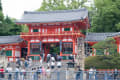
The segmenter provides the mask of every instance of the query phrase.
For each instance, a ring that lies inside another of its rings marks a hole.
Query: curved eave
[[[22,25],[21,24],[28,24],[29,25],[29,24],[56,24],[57,25],[57,24],[65,24],[66,23],[66,24],[71,24],[72,23],[74,24],[75,23],[83,22],[84,23],[84,26],[86,24],[88,25],[88,28],[90,28],[90,25],[88,21],[88,18],[85,18],[85,19],[79,19],[79,20],[71,20],[71,21],[51,21],[51,22],[16,22],[16,24]],[[85,29],[87,28],[87,25]],[[86,19],[87,19],[87,20]]]
[[[15,45],[20,43],[24,40],[17,42],[5,43],[0,43],[0,45]]]
[[[32,21],[33,22],[28,21],[30,22],[26,21],[27,22],[23,21],[15,21],[15,23],[25,24],[29,24],[36,23],[34,24],[39,23],[44,24],[51,23],[55,23],[68,22],[78,22],[82,20],[87,19],[85,18],[83,19],[78,19],[65,21],[55,21],[43,22],[38,22],[40,21],[36,22],[38,21],[34,22]]]
[[[3,45],[1,46],[5,45],[3,46],[8,45],[19,45],[19,43],[3,43],[5,44],[0,44],[0,46]]]

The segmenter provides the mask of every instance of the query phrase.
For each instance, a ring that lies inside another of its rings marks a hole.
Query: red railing
[[[79,31],[80,32],[43,32],[45,33],[39,32],[21,32],[22,37],[23,36],[28,36],[26,35],[31,36],[33,35],[38,36],[47,36],[45,35],[49,36],[50,34],[50,36],[55,35],[81,35],[83,34]]]
[[[37,35],[39,36],[43,36],[48,35],[46,36],[51,35],[81,35],[83,34],[79,31],[80,32],[43,32],[45,33],[39,32],[22,32],[21,34],[22,36],[27,35],[29,36],[30,34],[31,36],[34,35],[38,36]]]

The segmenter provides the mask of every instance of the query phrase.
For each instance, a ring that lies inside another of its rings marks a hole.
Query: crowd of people
[[[52,68],[50,69],[54,69],[55,67],[56,64],[58,68],[61,68],[62,66],[62,62],[61,64],[62,57],[58,55],[56,56],[49,54],[47,54],[47,61],[46,61],[48,66]]]
[[[45,78],[50,79],[51,77],[51,73],[54,71],[61,70],[61,67],[63,67],[62,64],[61,59],[62,61],[62,57],[58,55],[47,54],[46,58],[45,59],[45,55],[40,55],[41,58],[39,63],[41,64],[37,66],[34,65],[33,67],[33,62],[34,62],[31,57],[29,57],[26,59],[17,58],[16,60],[15,67],[12,65],[11,66],[9,62],[8,65],[6,68],[2,67],[4,66],[0,67],[0,79],[7,78],[9,80],[23,80],[27,79],[32,80],[38,80],[44,77]],[[95,68],[90,68],[88,71],[88,73],[86,73],[88,77],[89,80],[96,80],[97,78],[97,74],[98,74]],[[75,75],[76,80],[80,80],[82,74],[82,70],[79,68],[77,68],[75,72],[76,72],[76,77]],[[118,70],[116,68],[114,71],[114,79],[117,79],[118,74]],[[66,80],[69,80],[67,74],[69,74],[69,70],[66,70]],[[73,63],[74,61],[74,60],[73,56],[70,56],[70,58],[72,61]],[[45,64],[47,65],[44,65]]]
[[[38,66],[34,66],[33,64],[34,62],[31,57],[26,58],[28,59],[18,58],[16,59],[16,63],[14,65],[16,66],[10,65],[10,63],[7,64],[9,65],[5,68],[1,67],[0,72],[0,78],[8,78],[8,80],[14,80],[12,79],[17,80],[26,80],[24,79],[28,76],[31,76],[29,77],[30,79],[28,80],[37,80],[41,78],[43,76],[47,76],[45,77],[50,78],[51,76],[51,72],[56,69],[60,69],[62,66],[62,62],[61,64],[62,57],[58,55],[55,56],[51,54],[47,54],[46,58],[45,60],[45,56],[44,54],[40,54],[40,64]],[[46,65],[43,64],[45,63]]]

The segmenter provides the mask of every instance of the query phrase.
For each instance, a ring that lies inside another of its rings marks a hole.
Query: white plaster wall
[[[44,29],[42,29],[43,34],[44,33]]]
[[[61,41],[72,41],[72,39],[64,39]]]
[[[31,32],[33,32],[33,29],[31,29]]]
[[[20,57],[20,51],[16,50],[15,51],[15,55],[16,57]]]
[[[59,39],[51,39],[53,38],[50,39],[46,40],[48,39],[43,39],[42,42],[50,42],[59,41]]]
[[[62,31],[64,31],[64,28],[62,28]]]
[[[75,53],[77,53],[77,44],[75,44]]]
[[[10,63],[12,60],[13,62],[13,58],[9,58]]]
[[[58,32],[60,32],[60,28],[58,28]]]
[[[72,27],[71,26],[70,31],[72,31]]]
[[[39,31],[40,33],[40,28]]]

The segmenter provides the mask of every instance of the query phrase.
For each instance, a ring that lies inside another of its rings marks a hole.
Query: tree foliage
[[[117,47],[116,42],[113,38],[108,38],[108,39],[101,41],[93,45],[92,48],[98,49],[104,52],[104,48],[105,50],[106,48],[107,52],[111,52],[111,55],[113,53],[117,53],[116,49],[117,51]]]
[[[120,29],[120,15],[119,17],[120,13],[120,3],[119,5],[120,1],[120,0],[94,0],[95,2],[95,6],[93,10],[94,14],[93,16],[92,14],[91,23],[92,26],[90,30],[92,32],[118,32]]]
[[[21,26],[16,24],[12,21],[12,19],[7,16],[8,17],[4,18],[5,19],[1,22],[3,23],[0,23],[1,27],[0,28],[0,36],[14,35],[16,35],[20,34],[20,33],[22,30]]]
[[[21,25],[22,31],[23,32],[28,32],[29,30],[28,26],[24,25]]]
[[[0,11],[2,11],[2,7],[1,0],[0,1]]]
[[[84,3],[88,0],[43,0],[42,5],[38,10],[39,11],[45,11],[58,10],[63,10],[72,9],[76,9],[80,8],[84,6]]]
[[[99,42],[93,45],[92,48],[100,49],[101,47],[101,49],[112,48],[116,48],[117,47],[116,42],[113,38],[107,38],[107,39]]]
[[[7,17],[9,16],[4,17],[2,10],[1,0],[0,1],[0,36],[13,35],[15,35],[20,34],[20,33],[22,30],[20,25],[16,25],[11,18]]]
[[[120,69],[119,65],[120,67],[120,55],[118,54],[114,55],[116,56],[111,55],[107,56],[106,55],[100,56],[91,56],[86,58],[85,61],[85,67],[86,69],[90,69],[91,67],[95,67],[97,69],[113,69],[117,68]]]
[[[50,47],[50,53],[60,54],[60,49],[59,45],[55,44],[51,46]]]

